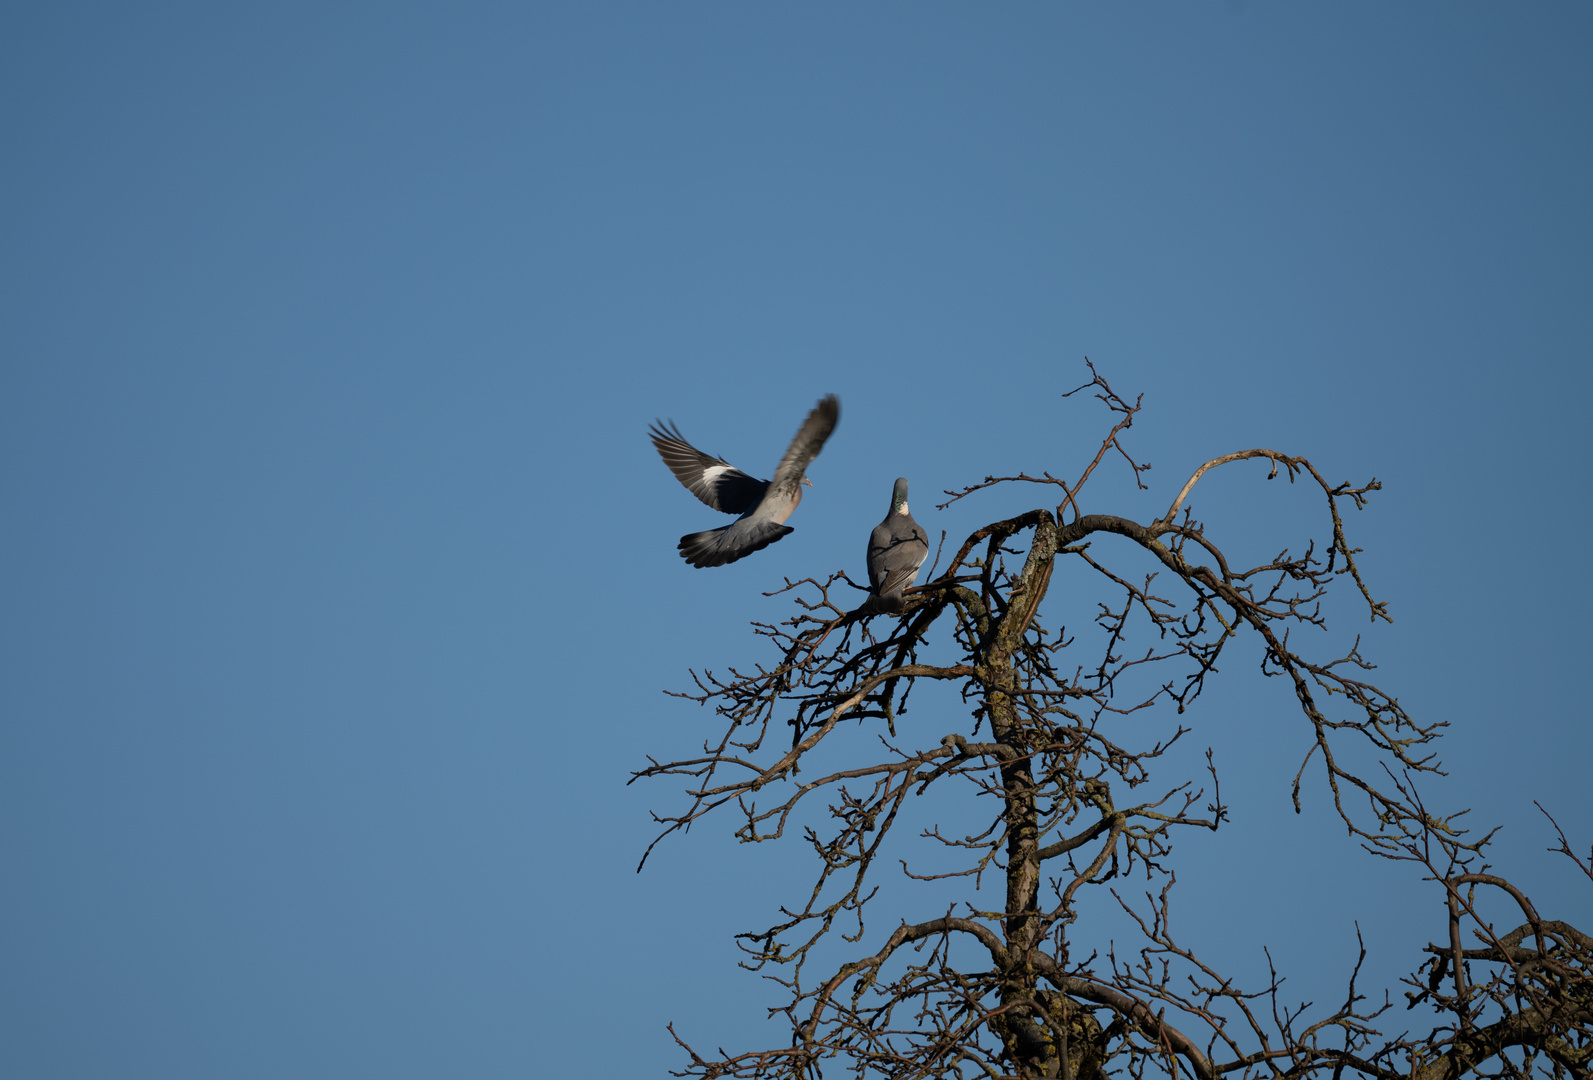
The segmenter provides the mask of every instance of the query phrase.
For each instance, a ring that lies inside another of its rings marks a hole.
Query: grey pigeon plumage
[[[911,586],[928,554],[927,535],[910,514],[908,502],[908,480],[898,477],[894,485],[890,509],[885,518],[871,533],[867,554],[867,565],[871,589],[870,595],[858,610],[859,614],[899,613],[905,610],[904,590]]]
[[[707,455],[687,443],[673,423],[654,422],[649,433],[660,456],[681,483],[710,508],[741,516],[730,525],[681,537],[678,547],[684,560],[697,568],[729,564],[778,540],[795,530],[783,524],[799,504],[807,466],[814,460],[839,421],[839,399],[828,394],[813,408],[784,454],[771,481],[757,480],[724,460]]]

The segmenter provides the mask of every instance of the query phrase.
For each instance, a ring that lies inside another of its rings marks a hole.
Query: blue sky
[[[1090,403],[1059,396],[1084,379],[1083,356],[1147,404],[1130,441],[1154,466],[1149,495],[1105,473],[1089,509],[1152,517],[1202,459],[1256,445],[1307,455],[1332,479],[1381,478],[1386,489],[1350,523],[1370,581],[1397,621],[1366,631],[1381,682],[1417,715],[1451,723],[1436,797],[1504,830],[1494,861],[1553,917],[1593,921],[1593,895],[1549,855],[1537,798],[1584,848],[1593,838],[1588,802],[1586,480],[1593,297],[1593,12],[1575,4],[689,5],[9,5],[0,15],[0,437],[5,575],[0,576],[0,1055],[17,1075],[67,1077],[659,1075],[677,1063],[665,1022],[709,1045],[784,1041],[760,1020],[771,991],[736,967],[732,932],[761,926],[803,869],[797,849],[741,849],[709,822],[632,872],[668,787],[624,787],[629,770],[707,735],[708,716],[662,696],[695,667],[759,659],[747,622],[782,610],[760,594],[789,576],[852,570],[899,474],[913,480],[918,520],[955,535],[1034,502],[1015,490],[932,512],[933,494],[999,471],[1076,471],[1102,425]],[[1179,882],[1190,933],[1235,970],[1253,970],[1265,942],[1306,998],[1336,998],[1357,919],[1390,976],[1442,927],[1432,889],[1361,857],[1314,801],[1296,818],[1286,790],[1305,736],[1285,697],[1245,659],[1194,715],[1197,740],[1217,748],[1235,825],[1187,843]],[[700,446],[766,476],[808,407],[834,391],[844,411],[788,538],[731,568],[692,571],[673,552],[679,534],[719,523],[668,476],[643,437],[649,420],[670,416]],[[1214,536],[1264,555],[1301,535],[1316,502],[1246,464],[1203,483],[1196,504]],[[1049,618],[1083,620],[1054,589]]]

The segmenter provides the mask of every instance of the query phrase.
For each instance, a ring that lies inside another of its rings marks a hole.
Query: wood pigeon
[[[701,568],[728,564],[765,547],[795,530],[783,524],[801,500],[806,467],[814,460],[839,421],[839,399],[829,394],[811,411],[782,458],[771,481],[758,480],[722,460],[703,453],[687,443],[673,423],[655,422],[650,428],[651,439],[661,457],[680,482],[710,508],[741,516],[730,525],[681,537],[677,548],[690,565]]]
[[[927,536],[921,526],[910,515],[908,501],[908,480],[899,477],[895,482],[889,511],[884,520],[871,533],[867,551],[867,566],[872,590],[857,614],[899,613],[905,610],[904,590],[911,586],[928,554]]]

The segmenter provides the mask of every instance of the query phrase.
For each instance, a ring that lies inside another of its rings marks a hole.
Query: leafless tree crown
[[[781,985],[791,1041],[776,1048],[705,1056],[676,1036],[689,1061],[677,1075],[700,1077],[1064,1077],[1299,1077],[1350,1072],[1383,1080],[1545,1076],[1588,1078],[1593,1048],[1593,940],[1566,923],[1541,917],[1527,896],[1480,861],[1485,844],[1424,806],[1415,780],[1439,769],[1432,748],[1442,723],[1421,724],[1369,680],[1359,640],[1337,659],[1296,652],[1294,629],[1324,626],[1323,597],[1352,582],[1372,620],[1389,618],[1364,581],[1340,511],[1362,506],[1379,482],[1330,484],[1309,460],[1262,448],[1227,454],[1197,467],[1162,516],[1148,522],[1084,511],[1084,489],[1106,459],[1125,461],[1139,484],[1146,469],[1122,443],[1141,406],[1118,396],[1092,366],[1088,389],[1109,411],[1112,426],[1075,481],[1047,474],[992,477],[953,493],[942,507],[999,484],[1052,487],[1058,503],[980,527],[960,543],[942,572],[912,591],[905,615],[864,619],[846,611],[855,585],[842,573],[785,583],[796,610],[783,624],[753,624],[775,649],[773,662],[719,676],[694,672],[695,690],[679,695],[715,707],[724,729],[693,758],[649,764],[634,777],[683,777],[688,801],[677,813],[658,816],[662,838],[716,811],[733,815],[741,841],[774,841],[798,826],[818,865],[811,888],[770,927],[740,936],[748,961]],[[1364,951],[1352,963],[1343,1004],[1315,1015],[1284,1005],[1275,969],[1268,984],[1242,989],[1175,938],[1168,923],[1172,841],[1180,828],[1217,829],[1228,817],[1209,750],[1205,777],[1156,782],[1152,772],[1185,728],[1149,745],[1130,745],[1125,715],[1194,703],[1228,649],[1259,647],[1263,672],[1287,680],[1311,739],[1293,777],[1295,806],[1304,782],[1322,782],[1340,819],[1369,854],[1410,864],[1440,888],[1447,922],[1407,982],[1402,1009],[1357,988]],[[1236,569],[1185,503],[1209,470],[1251,457],[1270,460],[1271,474],[1320,488],[1332,540]],[[923,831],[957,860],[950,870],[922,874],[882,854],[909,801],[960,783],[974,808],[991,808],[980,832]],[[1040,618],[1057,561],[1076,559],[1119,597],[1095,611],[1088,644]],[[864,922],[883,874],[968,881],[964,901],[943,912],[898,913],[887,933]],[[1076,955],[1070,941],[1086,891],[1108,889],[1141,935],[1128,953]],[[950,686],[965,704],[957,729],[932,742],[895,724],[920,680]],[[1520,912],[1519,926],[1495,927],[1479,909],[1479,889],[1503,892]],[[999,910],[981,908],[984,879],[1006,884]],[[1561,833],[1559,849],[1593,879],[1593,852],[1583,861]],[[1116,891],[1132,871],[1151,883],[1135,898]],[[1104,554],[1091,546],[1101,533],[1127,538]]]

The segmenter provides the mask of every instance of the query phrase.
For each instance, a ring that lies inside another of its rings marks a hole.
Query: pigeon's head
[[[891,506],[892,513],[908,514],[908,482],[906,478],[897,478],[894,485]]]

